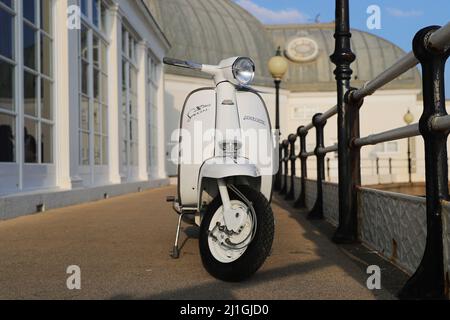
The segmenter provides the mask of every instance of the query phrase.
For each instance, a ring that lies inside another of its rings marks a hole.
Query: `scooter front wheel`
[[[205,268],[212,276],[224,281],[236,282],[245,280],[254,274],[263,264],[270,253],[274,236],[274,218],[270,204],[263,194],[247,186],[239,186],[237,190],[247,199],[243,199],[237,194],[231,190],[229,191],[232,209],[238,214],[246,215],[239,232],[230,232],[225,226],[221,196],[216,197],[209,205],[203,218],[200,229],[199,244],[202,261]],[[249,207],[248,203],[253,207]]]

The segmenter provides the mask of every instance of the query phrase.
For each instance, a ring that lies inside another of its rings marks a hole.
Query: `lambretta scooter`
[[[163,59],[165,64],[200,71],[214,77],[215,87],[198,89],[190,93],[186,100],[181,114],[178,157],[178,197],[168,197],[168,202],[174,202],[174,209],[179,215],[175,243],[172,253],[172,258],[178,258],[180,254],[178,244],[182,220],[200,226],[199,241],[200,254],[204,267],[212,276],[225,281],[242,281],[254,274],[263,264],[271,251],[274,234],[274,218],[270,204],[272,192],[273,175],[278,169],[274,156],[278,154],[277,150],[276,134],[272,132],[269,116],[264,102],[258,92],[248,86],[254,77],[255,65],[249,57],[234,57],[222,61],[217,65],[202,65],[197,63],[168,58]]]

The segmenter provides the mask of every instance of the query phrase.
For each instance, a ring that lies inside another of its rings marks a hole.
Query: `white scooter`
[[[267,109],[260,95],[248,86],[254,77],[255,65],[251,59],[243,57],[235,57],[221,61],[219,65],[205,65],[165,57],[164,64],[197,70],[214,77],[215,87],[198,89],[190,93],[185,102],[181,115],[179,138],[179,149],[176,153],[178,160],[178,197],[168,197],[168,202],[174,202],[174,209],[179,215],[175,244],[172,253],[173,258],[179,258],[179,242],[181,221],[189,222],[200,227],[199,240],[200,253],[204,267],[212,276],[225,281],[242,281],[254,274],[262,265],[270,253],[274,235],[274,218],[270,204],[272,193],[273,176],[277,170],[277,135],[272,131]]]

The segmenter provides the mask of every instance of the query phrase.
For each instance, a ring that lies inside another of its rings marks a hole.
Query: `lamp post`
[[[280,109],[279,100],[279,94],[281,81],[288,69],[288,63],[286,59],[282,55],[280,46],[278,47],[276,55],[269,60],[268,65],[269,70],[274,80],[276,92],[276,113],[275,128],[278,132],[279,136],[278,144],[279,142],[279,160],[280,164],[275,178],[274,189],[278,191],[281,190],[282,168],[281,164],[282,152],[280,144],[280,139],[281,135],[280,130],[280,120],[279,107]]]
[[[407,147],[408,167],[409,182],[411,185],[412,181],[412,168],[411,151],[410,144],[411,146],[410,139],[408,136]],[[404,116],[404,122],[408,125],[412,124],[414,120],[414,116],[410,111],[409,108],[407,112]]]

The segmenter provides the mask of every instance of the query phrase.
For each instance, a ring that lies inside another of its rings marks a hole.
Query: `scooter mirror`
[[[191,69],[196,70],[202,70],[202,65],[198,63],[190,61],[186,61],[172,58],[165,57],[163,60],[163,63],[167,65],[171,65],[173,66]]]

